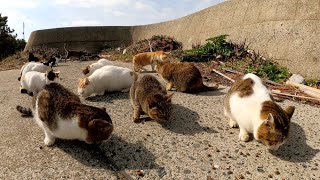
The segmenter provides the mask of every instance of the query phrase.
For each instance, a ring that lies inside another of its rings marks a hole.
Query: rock
[[[305,80],[301,75],[297,74],[293,74],[289,79],[289,81],[294,82],[300,84],[305,84]]]

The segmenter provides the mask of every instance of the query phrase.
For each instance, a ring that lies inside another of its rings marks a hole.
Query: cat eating
[[[229,123],[230,127],[239,127],[240,131],[239,136],[240,141],[249,141],[249,134],[252,133],[255,139],[260,141],[270,149],[272,150],[276,150],[287,140],[290,127],[290,120],[294,112],[295,108],[294,106],[290,106],[284,110],[278,105],[274,101],[269,91],[262,82],[260,78],[253,74],[249,73],[238,79],[231,88],[224,99],[224,113],[227,118],[229,118]]]
[[[176,90],[181,92],[188,93],[196,93],[206,91],[213,91],[218,89],[218,84],[213,87],[209,87],[203,84],[203,81],[202,76],[199,70],[195,67],[193,63],[189,63],[185,62],[181,63],[174,63],[157,61],[157,65],[156,70],[163,78],[163,79],[167,81],[167,85],[166,90],[171,90],[174,86]]]
[[[167,94],[167,91],[165,89],[155,77],[151,75],[144,75],[135,80],[130,89],[130,95],[131,103],[133,107],[134,111],[132,119],[136,123],[141,122],[140,115],[145,112],[150,118],[160,123],[164,123],[168,121],[170,117],[172,107],[171,100],[173,94]]]
[[[110,137],[113,130],[112,120],[107,113],[105,108],[100,108],[83,104],[81,102],[79,97],[58,83],[50,83],[43,88],[37,95],[33,97],[32,104],[32,110],[29,108],[25,108],[21,106],[17,106],[17,110],[24,116],[33,116],[38,125],[42,128],[45,134],[44,144],[51,147],[55,142],[56,138],[67,139],[77,139],[85,142],[89,144],[99,144]]]

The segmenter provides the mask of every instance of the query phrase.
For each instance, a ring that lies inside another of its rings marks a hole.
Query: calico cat
[[[199,70],[195,67],[193,63],[182,62],[180,63],[174,63],[157,61],[157,65],[156,70],[168,83],[166,87],[166,90],[170,90],[175,86],[176,90],[181,92],[188,93],[196,93],[204,91],[213,91],[218,89],[218,85],[217,85],[213,87],[209,87],[203,84],[203,81],[202,76]]]
[[[170,53],[168,52],[161,51],[157,51],[155,52],[146,52],[137,54],[133,57],[133,61],[134,71],[137,72],[141,69],[145,70],[143,71],[148,71],[144,68],[143,68],[144,66],[151,65],[152,71],[154,71],[154,68],[156,64],[157,59],[158,60],[163,61],[163,59],[168,57]]]
[[[112,120],[107,113],[105,108],[100,108],[83,104],[81,102],[79,97],[58,83],[52,83],[45,86],[44,89],[39,92],[38,95],[33,97],[32,104],[32,109],[19,106],[17,106],[17,110],[24,115],[29,115],[33,116],[38,125],[44,130],[45,136],[44,143],[48,146],[55,144],[55,138],[68,139],[77,139],[85,142],[89,144],[99,144],[110,137],[113,130]]]
[[[30,95],[36,95],[39,91],[43,89],[45,85],[50,83],[54,81],[57,78],[59,78],[59,75],[60,71],[55,72],[52,70],[48,71],[50,72],[43,73],[35,71],[30,71],[25,74],[22,78],[20,82],[21,83],[21,87],[20,92],[23,93],[27,93]]]
[[[240,130],[239,137],[240,141],[249,141],[249,133],[253,133],[254,138],[260,141],[270,149],[275,150],[287,140],[290,127],[290,120],[296,107],[290,106],[284,110],[278,105],[274,101],[269,91],[262,82],[260,78],[253,74],[249,73],[241,77],[236,81],[227,94],[224,100],[224,113],[227,118],[229,118],[229,123],[230,127],[235,127],[239,126]]]
[[[132,119],[136,123],[140,122],[140,115],[145,112],[150,118],[160,123],[164,123],[168,121],[170,117],[172,105],[171,100],[173,94],[167,94],[165,87],[161,85],[161,84],[154,76],[150,75],[144,75],[135,80],[130,89],[130,95],[131,103],[133,107],[134,111]]]

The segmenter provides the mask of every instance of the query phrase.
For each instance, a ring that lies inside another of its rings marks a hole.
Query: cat
[[[33,116],[36,122],[43,130],[45,134],[44,144],[51,147],[55,142],[56,138],[65,139],[77,139],[85,142],[89,144],[99,144],[110,137],[113,130],[112,121],[105,108],[100,108],[83,104],[81,102],[79,97],[61,85],[55,82],[46,85],[37,95],[33,97],[32,104],[32,109],[19,106],[15,107],[23,116]]]
[[[132,120],[133,118],[133,122],[138,123],[141,121],[139,116],[143,113],[146,113],[150,118],[160,123],[164,123],[169,121],[170,116],[172,107],[171,100],[173,94],[168,94],[164,87],[154,76],[150,75],[145,75],[135,79],[135,81],[132,85],[129,92],[132,106],[134,110]]]
[[[110,65],[106,66],[104,66],[100,68],[95,71],[88,77],[84,77],[79,80],[78,93],[81,96],[85,98],[93,94],[98,95],[104,95],[105,92],[113,92],[115,91],[128,92],[133,82],[136,75],[133,71],[127,68]]]
[[[239,137],[240,141],[249,141],[249,133],[253,133],[254,138],[260,141],[270,149],[275,150],[279,148],[287,139],[290,127],[290,120],[294,112],[295,108],[294,106],[290,106],[284,110],[274,102],[273,98],[269,91],[258,76],[249,73],[236,80],[236,81],[228,92],[224,100],[224,113],[227,118],[229,118],[229,124],[231,128],[239,126],[240,130]]]
[[[66,63],[66,60],[71,58],[72,57],[77,57],[80,61],[82,56],[83,58],[86,54],[87,56],[87,52],[81,51],[71,50],[67,50],[66,48],[66,44],[64,44],[65,55],[64,59]]]
[[[51,67],[52,68],[54,66],[58,66],[59,62],[61,59],[60,55],[54,55],[53,57],[52,55],[48,61],[43,63],[44,64]]]
[[[152,71],[154,71],[154,68],[156,64],[157,59],[158,60],[162,61],[169,56],[170,52],[158,51],[154,52],[146,52],[137,54],[133,57],[133,61],[134,71],[137,72],[141,69],[145,70],[143,71],[148,71],[144,68],[142,67],[149,65],[151,65]]]
[[[31,71],[27,72],[24,76],[22,76],[20,83],[21,83],[21,87],[20,92],[22,93],[26,93],[32,96],[32,95],[36,95],[39,91],[43,89],[45,85],[50,83],[52,82],[57,78],[59,78],[59,75],[60,71],[55,72],[52,70],[48,71],[50,72],[43,73],[35,71]]]
[[[157,61],[157,64],[156,71],[168,82],[166,88],[168,91],[175,87],[177,91],[187,93],[196,93],[204,91],[213,91],[218,89],[218,84],[213,87],[209,87],[203,84],[203,81],[202,76],[199,70],[195,67],[193,63],[182,62],[180,63],[174,63]]]
[[[33,53],[29,52],[28,59],[29,62],[39,62],[40,61],[38,57],[35,57]]]
[[[87,66],[83,68],[82,67],[82,71],[85,76],[89,76],[96,70],[104,66],[109,65],[113,65],[113,62],[109,60],[105,59],[101,59],[97,61],[98,62],[92,63],[93,64]]]
[[[34,62],[29,62],[25,64],[24,64],[21,69],[20,72],[20,76],[18,77],[18,81],[20,81],[22,76],[24,76],[27,72],[32,71],[36,71],[44,73],[51,70],[51,67],[48,65],[44,63]]]

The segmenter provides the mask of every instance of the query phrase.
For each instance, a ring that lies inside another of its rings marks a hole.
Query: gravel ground
[[[143,124],[136,124],[131,121],[132,110],[129,99],[128,93],[114,93],[82,100],[84,103],[106,108],[113,121],[115,129],[112,138],[98,147],[87,145],[83,142],[75,141],[58,140],[54,146],[48,147],[43,146],[44,132],[29,118],[23,118],[15,109],[17,104],[30,107],[31,97],[19,93],[19,83],[16,79],[19,75],[19,70],[0,71],[1,93],[0,97],[1,119],[0,134],[1,138],[0,149],[0,179],[122,179],[126,176],[135,179],[254,179],[320,179],[320,139],[318,134],[320,127],[319,123],[320,115],[318,108],[285,100],[280,106],[295,105],[296,109],[292,119],[291,133],[289,141],[278,150],[274,152],[270,152],[260,143],[254,140],[246,143],[238,140],[238,129],[230,129],[226,119],[223,115],[223,99],[227,89],[222,87],[219,91],[194,94],[185,94],[176,92],[173,97],[174,107],[170,124],[162,126],[154,122],[147,122]],[[63,63],[54,69],[60,70],[61,83],[76,93],[78,80],[81,75],[81,67],[93,63],[89,62],[73,62]],[[116,62],[118,65],[132,68],[131,64]]]

